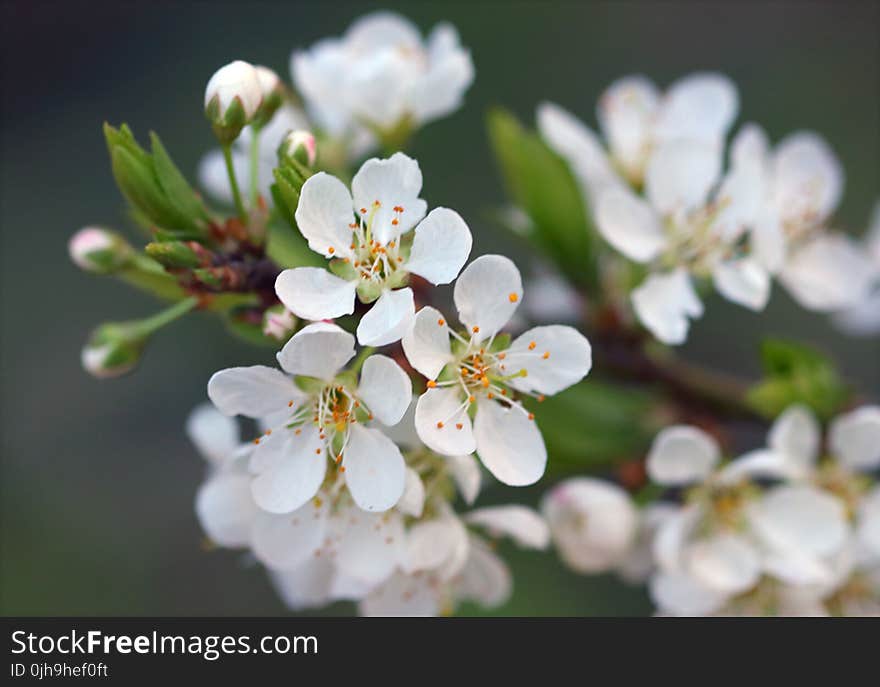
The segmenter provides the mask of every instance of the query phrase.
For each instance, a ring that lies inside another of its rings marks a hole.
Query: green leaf
[[[268,228],[268,234],[267,255],[282,268],[287,268],[303,266],[310,266],[325,267],[327,263],[324,258],[311,250],[299,231],[279,222],[272,222]]]
[[[588,379],[541,403],[533,401],[527,403],[540,427],[548,450],[550,471],[567,471],[614,463],[643,454],[658,428],[657,414],[652,412],[657,402],[651,394],[594,379]]]
[[[747,399],[750,406],[758,413],[772,420],[792,404],[803,404],[809,407],[822,419],[829,419],[842,409],[849,397],[850,391],[839,375],[833,362],[820,352],[806,345],[782,340],[768,339],[762,343],[761,356],[766,378],[750,389]]]
[[[514,203],[527,213],[534,225],[534,237],[537,243],[571,280],[580,285],[594,286],[598,278],[595,262],[595,236],[580,187],[563,160],[557,155],[533,132],[525,130],[512,114],[502,109],[489,111],[487,122],[491,144],[508,192]]]
[[[202,201],[173,162],[156,134],[150,133],[154,167],[159,184],[164,192],[168,202],[181,216],[184,220],[189,222],[194,229],[200,229],[209,218]]]

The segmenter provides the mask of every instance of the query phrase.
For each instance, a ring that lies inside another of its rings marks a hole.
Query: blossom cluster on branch
[[[761,312],[776,278],[802,307],[832,315],[843,331],[868,336],[880,331],[880,215],[861,244],[835,228],[831,217],[843,192],[843,168],[819,134],[797,131],[772,147],[760,126],[748,123],[725,145],[740,108],[737,88],[720,73],[692,73],[662,91],[643,76],[624,77],[603,92],[596,112],[601,136],[556,104],[540,104],[534,133],[501,109],[489,113],[490,140],[512,200],[492,216],[530,249],[529,280],[507,256],[473,255],[473,225],[452,208],[428,206],[420,163],[402,151],[420,128],[459,109],[474,77],[473,63],[453,26],[439,24],[426,38],[404,17],[380,11],[359,19],[339,38],[325,39],[291,57],[292,89],[273,70],[236,59],[208,80],[203,109],[220,146],[199,163],[199,184],[213,202],[192,188],[154,133],[146,150],[126,125],[104,127],[114,178],[150,240],[142,251],[106,227],[85,227],[69,241],[71,258],[86,271],[113,276],[168,302],[166,309],[140,320],[107,323],[96,329],[82,353],[83,367],[98,377],[113,377],[135,369],[151,336],[194,310],[214,312],[236,336],[274,353],[278,366],[259,364],[263,356],[216,372],[206,384],[210,404],[199,405],[187,420],[187,432],[209,466],[195,501],[198,518],[212,545],[245,550],[265,567],[285,604],[298,611],[350,599],[365,615],[453,614],[463,601],[494,608],[509,599],[515,583],[493,540],[504,537],[525,549],[555,549],[564,563],[582,575],[614,571],[628,582],[647,585],[659,614],[876,614],[880,608],[880,406],[861,403],[825,355],[801,344],[768,339],[761,350],[765,377],[751,384],[687,363],[667,347],[683,343],[712,289],[733,303]],[[473,507],[481,492],[557,479],[535,509],[518,503]],[[736,441],[733,420],[769,427],[767,446],[722,463]]]

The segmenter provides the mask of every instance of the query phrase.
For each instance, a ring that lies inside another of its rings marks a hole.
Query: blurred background
[[[741,119],[762,122],[774,140],[797,128],[815,129],[828,138],[847,171],[846,193],[838,215],[840,225],[860,234],[877,195],[880,160],[880,5],[874,2],[613,2],[463,2],[376,3],[220,2],[87,3],[26,1],[2,3],[2,129],[0,169],[2,448],[0,547],[0,611],[5,615],[255,615],[284,613],[263,572],[232,551],[205,551],[191,504],[205,467],[182,433],[186,414],[204,398],[208,376],[221,367],[270,361],[271,355],[230,338],[219,322],[206,315],[192,316],[159,333],[135,375],[109,382],[95,381],[79,368],[79,351],[91,329],[100,322],[144,316],[158,307],[147,296],[79,271],[68,261],[66,239],[83,224],[101,224],[122,229],[136,239],[110,172],[100,124],[128,122],[142,141],[150,129],[157,131],[181,168],[193,178],[198,160],[215,142],[202,114],[203,87],[215,69],[236,57],[267,65],[287,76],[290,51],[343,31],[354,18],[377,7],[397,8],[426,30],[442,19],[454,22],[472,52],[478,74],[461,111],[420,131],[411,153],[421,161],[429,204],[457,208],[475,230],[475,253],[505,250],[505,236],[482,220],[486,208],[503,200],[500,180],[490,155],[483,122],[487,107],[503,103],[531,125],[539,101],[553,99],[593,124],[595,101],[605,86],[621,75],[642,71],[662,85],[697,68],[723,70],[740,85]],[[777,287],[767,312],[759,316],[713,297],[682,353],[692,359],[747,376],[758,375],[757,344],[764,335],[779,335],[811,342],[835,357],[848,377],[874,398],[880,390],[880,343],[843,338],[825,318],[801,310]],[[651,610],[645,595],[610,578],[582,578],[562,568],[555,557],[503,548],[515,574],[515,594],[496,614],[636,615]],[[545,486],[512,497],[536,505]],[[510,490],[496,486],[490,500],[511,499]],[[341,603],[329,612],[350,613],[353,608]]]

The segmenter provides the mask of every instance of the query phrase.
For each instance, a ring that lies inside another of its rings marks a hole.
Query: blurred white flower
[[[880,333],[880,201],[874,207],[868,231],[862,241],[862,246],[872,260],[876,270],[876,276],[873,289],[864,299],[851,308],[835,314],[834,321],[841,330],[854,336],[871,336]]]
[[[206,111],[213,112],[212,120],[218,123],[228,124],[227,120],[231,115],[232,108],[237,107],[241,109],[244,117],[243,124],[254,117],[263,100],[263,91],[259,74],[253,64],[240,60],[236,60],[217,70],[210,79],[205,89],[204,104]]]
[[[565,480],[554,487],[542,500],[541,510],[549,525],[553,541],[563,561],[574,570],[581,573],[594,573],[605,572],[621,564],[633,546],[638,528],[638,518],[637,511],[628,494],[621,488],[611,483],[587,477],[579,477]]]
[[[295,86],[305,101],[311,118],[331,137],[339,139],[359,138],[368,130],[389,131],[406,121],[417,126],[447,115],[460,107],[464,93],[474,79],[474,68],[468,51],[461,47],[456,30],[449,24],[439,24],[424,41],[416,27],[404,17],[382,10],[356,20],[342,38],[325,38],[307,50],[294,52],[291,59],[291,70]]]
[[[638,318],[661,342],[679,345],[686,340],[690,319],[702,316],[703,307],[692,283],[692,278],[711,278],[717,291],[729,300],[758,312],[765,307],[770,295],[770,275],[751,253],[744,240],[760,209],[764,188],[764,177],[753,151],[754,131],[746,127],[732,142],[730,169],[721,177],[723,150],[718,146],[697,140],[676,140],[663,144],[652,153],[646,172],[645,200],[623,185],[607,187],[598,195],[595,213],[598,231],[614,248],[631,260],[649,265],[649,276],[630,295]]]
[[[494,607],[506,602],[512,589],[511,575],[506,565],[481,536],[467,530],[465,523],[485,528],[491,536],[509,536],[522,547],[532,549],[545,549],[550,541],[546,524],[537,513],[523,506],[499,506],[473,511],[460,518],[449,508],[442,509],[436,517],[417,522],[407,531],[405,555],[400,569],[385,583],[366,596],[360,605],[360,614],[370,616],[431,616],[452,613],[460,602],[473,601],[485,607]]]
[[[531,328],[509,344],[509,337],[497,337],[500,330],[515,312],[523,295],[520,272],[508,258],[488,254],[475,260],[460,274],[453,291],[460,322],[467,328],[463,336],[450,328],[442,314],[431,306],[420,309],[401,343],[410,364],[429,380],[426,392],[419,398],[415,415],[416,432],[427,447],[442,455],[465,455],[476,451],[485,467],[499,480],[508,485],[521,486],[535,483],[544,472],[547,456],[544,441],[532,415],[515,398],[515,392],[532,396],[552,395],[580,381],[589,372],[592,363],[590,343],[572,327],[556,325]],[[473,425],[469,409],[476,407]]]
[[[406,285],[411,272],[435,284],[447,284],[455,279],[470,254],[472,239],[468,226],[455,211],[438,207],[425,217],[427,205],[420,197],[422,177],[417,161],[397,152],[389,159],[371,159],[364,163],[353,179],[351,193],[339,179],[325,173],[313,175],[304,184],[296,214],[297,225],[313,250],[330,260],[333,273],[323,268],[305,267],[283,270],[276,282],[276,291],[280,301],[295,314],[309,320],[329,319],[353,313],[356,294],[363,303],[374,303],[358,324],[357,335],[360,345],[379,346],[398,341],[410,326],[414,312],[413,291]],[[415,227],[412,239],[406,234]]]
[[[620,186],[623,180],[637,187],[644,181],[649,159],[656,149],[669,141],[690,140],[720,151],[726,135],[738,112],[738,94],[735,86],[726,76],[715,73],[694,73],[678,80],[663,94],[644,76],[627,76],[613,83],[600,97],[596,114],[604,141],[573,115],[553,103],[542,103],[537,112],[538,129],[548,145],[567,161],[592,205],[599,192],[609,186]]]
[[[354,354],[354,336],[329,323],[314,323],[301,330],[291,338],[277,356],[283,371],[262,366],[230,368],[214,374],[208,384],[208,396],[223,414],[265,419],[266,435],[256,439],[249,467],[255,475],[250,488],[259,507],[273,513],[288,513],[298,509],[315,496],[325,479],[328,458],[335,462],[356,504],[366,511],[385,511],[395,505],[405,490],[405,463],[399,449],[380,429],[371,426],[374,420],[393,426],[402,418],[413,393],[408,375],[387,356],[375,355],[365,358],[358,383],[349,375],[341,375],[342,368]]]
[[[824,139],[812,132],[796,132],[786,137],[770,151],[763,131],[755,127],[764,143],[755,146],[754,155],[762,157],[767,176],[766,192],[751,238],[756,257],[772,272],[800,305],[811,310],[830,312],[856,306],[864,300],[877,277],[878,269],[863,249],[847,236],[828,230],[828,223],[843,194],[844,176],[840,163]]]
[[[257,189],[262,196],[268,198],[270,193],[270,186],[274,182],[273,170],[277,165],[277,150],[290,131],[308,128],[308,122],[300,109],[288,104],[279,108],[269,122],[260,130],[258,140],[257,171]],[[201,187],[213,198],[230,206],[233,202],[233,197],[224,160],[222,150],[218,149],[209,152],[199,162],[198,177]],[[237,180],[243,189],[249,188],[251,175],[250,154],[253,132],[252,127],[248,126],[242,130],[241,135],[232,143],[232,159]]]
[[[763,493],[751,480],[756,477],[785,479],[786,471],[760,451],[745,455],[719,469],[720,449],[710,435],[694,427],[677,426],[665,429],[657,436],[647,459],[648,473],[656,483],[677,487],[692,485],[678,511],[664,519],[654,540],[654,556],[658,568],[651,580],[652,598],[663,612],[679,615],[707,615],[721,610],[731,599],[753,589],[765,573],[787,584],[825,584],[832,575],[830,562],[845,546],[849,533],[844,504],[819,488],[804,484],[781,484]]]

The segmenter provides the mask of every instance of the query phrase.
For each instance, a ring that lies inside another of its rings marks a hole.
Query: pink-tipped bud
[[[131,246],[119,235],[111,231],[98,227],[86,227],[76,232],[69,241],[68,248],[71,259],[77,266],[86,271],[99,274],[109,274],[124,266],[132,254]]]
[[[315,137],[311,132],[304,130],[294,130],[287,134],[283,146],[284,154],[288,156],[296,159],[310,167],[314,166],[317,154],[317,146]]]

